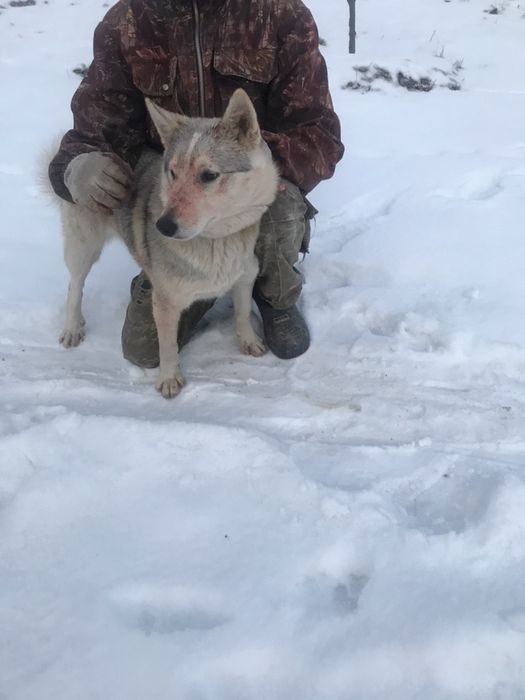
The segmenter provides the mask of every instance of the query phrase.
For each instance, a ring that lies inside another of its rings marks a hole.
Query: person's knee
[[[268,218],[274,221],[304,220],[306,214],[307,208],[304,198],[299,188],[289,180],[281,178],[280,183],[281,187],[277,193],[275,200],[268,210]]]
[[[307,206],[299,188],[288,180],[280,179],[283,187],[278,193],[275,200],[261,220],[259,237],[257,245],[258,255],[265,248],[269,247],[273,249],[276,245],[280,248],[294,248],[301,245],[301,241],[306,225]]]

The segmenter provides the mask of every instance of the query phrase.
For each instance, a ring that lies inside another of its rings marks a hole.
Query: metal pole
[[[349,7],[350,11],[349,30],[349,54],[356,54],[356,0],[348,0]]]

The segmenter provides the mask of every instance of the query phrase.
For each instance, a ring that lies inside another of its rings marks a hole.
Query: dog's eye
[[[205,170],[200,174],[200,178],[201,182],[206,183],[210,183],[214,181],[219,178],[220,174],[220,173],[209,170]]]

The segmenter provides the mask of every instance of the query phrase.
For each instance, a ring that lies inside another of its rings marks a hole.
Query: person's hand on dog
[[[74,202],[95,212],[109,214],[121,207],[128,194],[134,179],[133,172],[128,164],[115,154],[109,153],[92,152],[77,156],[70,163],[65,171],[64,182],[69,191]]]

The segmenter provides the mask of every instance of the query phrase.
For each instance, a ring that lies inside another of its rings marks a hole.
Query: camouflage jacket
[[[108,13],[96,29],[94,37],[94,60],[72,100],[74,128],[66,133],[49,170],[52,185],[59,196],[71,199],[63,180],[65,169],[74,156],[95,150],[115,152],[134,167],[144,143],[160,149],[160,142],[146,111],[143,97],[147,96],[166,109],[190,116],[221,116],[233,91],[239,87],[244,88],[254,103],[265,138],[283,175],[307,193],[323,179],[330,178],[343,153],[339,121],[333,109],[328,87],[326,65],[319,51],[317,28],[311,14],[301,0],[120,0]]]

